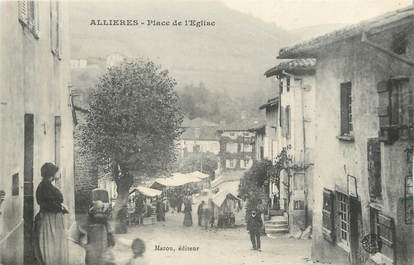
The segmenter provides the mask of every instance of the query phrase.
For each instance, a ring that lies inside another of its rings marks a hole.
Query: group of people
[[[140,225],[144,223],[144,217],[150,217],[153,213],[155,211],[157,221],[165,221],[165,214],[168,210],[168,205],[163,197],[158,197],[152,200],[148,198],[141,194],[137,194],[134,199],[134,207],[133,212],[130,213],[129,220],[130,224]]]
[[[35,217],[34,228],[34,252],[37,264],[44,265],[67,264],[68,254],[68,250],[64,220],[64,214],[68,214],[68,208],[63,204],[64,200],[63,195],[53,182],[59,178],[59,168],[52,163],[45,163],[41,169],[42,180],[38,186],[36,192],[36,200],[40,207],[40,210]],[[111,228],[105,216],[105,204],[100,201],[95,201],[89,211],[89,215],[85,231],[86,239],[85,250],[86,255],[85,262],[87,264],[107,265],[111,263],[103,262],[105,250],[115,245],[115,242]],[[253,250],[261,250],[260,234],[263,226],[263,222],[260,210],[255,209],[250,212],[247,222],[247,229],[249,232]],[[198,217],[198,225],[203,226],[207,228],[211,220],[211,213],[207,204],[203,200],[198,207],[197,211]],[[192,199],[191,192],[188,192],[182,197],[184,205],[184,226],[192,226]],[[131,265],[139,263],[135,260],[143,255],[146,246],[142,240],[136,239],[132,245],[133,256],[128,264]],[[138,222],[142,222],[142,218],[148,205],[144,199],[138,196],[136,203],[138,218]],[[160,221],[165,221],[165,203],[159,198],[155,201],[157,217]]]

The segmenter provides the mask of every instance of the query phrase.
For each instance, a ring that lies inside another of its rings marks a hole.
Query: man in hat
[[[250,239],[252,243],[252,250],[256,250],[261,251],[260,231],[263,225],[263,221],[262,220],[259,212],[255,209],[253,210],[252,210],[250,215],[247,221],[247,231],[248,229],[250,235]]]

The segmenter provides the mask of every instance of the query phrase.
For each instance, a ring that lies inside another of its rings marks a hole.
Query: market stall
[[[131,187],[128,200],[128,219],[130,224],[154,224],[156,221],[156,211],[154,203],[155,198],[160,197],[163,191],[142,186],[136,187]]]
[[[214,222],[218,227],[231,227],[235,225],[235,216],[236,212],[240,211],[240,199],[235,195],[231,192],[227,191],[222,191],[214,195],[210,202],[213,214]]]

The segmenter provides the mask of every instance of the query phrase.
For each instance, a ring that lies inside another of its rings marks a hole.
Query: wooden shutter
[[[395,229],[394,220],[391,218],[381,214],[378,214],[378,218],[377,223],[378,227],[377,231],[382,243],[381,246],[381,253],[393,260],[395,259]]]
[[[281,133],[283,137],[286,137],[286,115],[285,108],[282,107],[281,110]]]
[[[290,138],[291,134],[291,115],[290,106],[286,106],[286,115],[285,119],[286,125],[285,131],[286,129],[286,138]]]
[[[349,95],[351,87],[350,88],[349,83],[344,83],[340,85],[340,108],[341,114],[340,118],[341,122],[341,135],[349,134],[350,130],[349,123]]]
[[[378,139],[374,138],[372,139],[368,139],[367,146],[368,173],[369,190],[369,194],[371,199],[379,199],[382,197],[381,194],[382,189],[381,182],[381,152],[380,143]]]
[[[323,237],[327,240],[331,242],[335,242],[335,235],[334,214],[334,195],[332,191],[324,188],[323,193],[323,198],[322,219],[322,229]]]
[[[391,144],[398,139],[398,128],[395,127],[395,121],[396,123],[395,117],[393,120],[393,113],[392,108],[397,109],[398,104],[392,104],[394,98],[395,102],[396,94],[392,95],[392,81],[390,80],[380,81],[377,85],[378,101],[378,111],[380,132],[379,133],[379,140],[388,144]]]
[[[27,24],[28,20],[28,9],[27,0],[22,0],[18,1],[18,18],[22,23]]]

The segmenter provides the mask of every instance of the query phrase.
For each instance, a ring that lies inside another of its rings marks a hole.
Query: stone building
[[[220,125],[200,118],[196,118],[192,120],[184,120],[182,126],[183,132],[179,141],[179,152],[182,157],[189,153],[205,152],[209,152],[218,155],[220,148],[218,138],[216,134],[216,131]]]
[[[221,172],[230,171],[245,170],[250,168],[253,163],[254,151],[254,138],[255,134],[248,131],[248,126],[244,127],[240,125],[236,124],[232,125],[223,126],[217,130],[220,145],[219,160],[219,167]]]
[[[274,91],[278,91],[278,97],[279,101],[277,113],[273,122],[275,125],[274,141],[273,160],[285,148],[288,154],[292,159],[291,171],[283,170],[280,175],[279,179],[279,183],[275,183],[269,187],[270,192],[273,196],[272,208],[284,210],[288,215],[289,227],[290,232],[294,233],[299,230],[305,230],[312,222],[312,214],[313,202],[312,198],[313,162],[315,107],[315,77],[314,79],[316,59],[309,58],[305,59],[299,59],[283,62],[265,72],[265,76],[269,78],[272,77],[278,79],[279,87]]]
[[[413,103],[414,29],[414,7],[410,6],[316,38],[281,50],[278,57],[284,59],[307,58],[317,58],[316,70],[315,113],[314,178],[313,237],[312,256],[314,260],[339,264],[389,264],[408,265],[414,263],[414,222],[412,196]]]
[[[0,162],[1,175],[0,180],[0,195],[4,200],[0,207],[0,264],[33,264],[32,237],[33,219],[39,208],[33,194],[41,180],[40,169],[44,162],[53,162],[59,166],[61,178],[56,184],[63,193],[65,203],[69,208],[70,214],[66,216],[66,225],[69,227],[74,219],[73,138],[73,119],[71,107],[71,93],[69,87],[69,50],[67,4],[63,2],[23,1],[1,1],[0,6],[1,41],[0,46],[1,67],[0,72],[0,149],[3,153]]]

